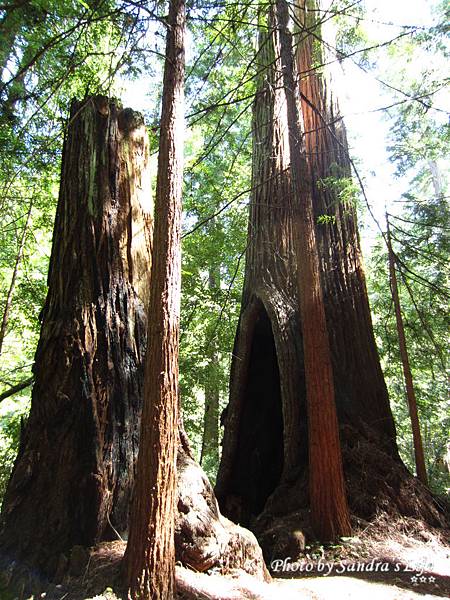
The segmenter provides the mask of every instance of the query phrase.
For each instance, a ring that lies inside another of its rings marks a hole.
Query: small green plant
[[[331,196],[331,202],[335,204],[340,204],[347,210],[356,209],[359,196],[359,188],[352,178],[338,175],[333,175],[328,177],[318,180],[317,187],[320,191],[328,191]]]
[[[334,225],[336,222],[336,217],[333,215],[322,214],[324,215],[319,215],[317,219],[318,224],[323,225],[328,225],[326,224]]]

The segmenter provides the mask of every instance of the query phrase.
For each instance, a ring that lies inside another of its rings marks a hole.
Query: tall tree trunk
[[[337,405],[340,421],[351,422],[356,425],[360,417],[375,432],[388,453],[397,456],[395,429],[373,332],[358,234],[355,201],[348,189],[351,184],[351,168],[346,133],[334,86],[338,85],[341,74],[339,63],[327,48],[326,42],[330,40],[333,46],[333,20],[323,11],[320,0],[299,0],[296,15],[299,28],[296,35],[297,55],[297,70],[300,78],[301,108],[306,151],[311,177],[315,219],[327,318],[331,339]],[[329,67],[315,68],[328,62],[332,63]]]
[[[299,267],[298,275],[303,341],[308,423],[309,485],[311,518],[314,531],[320,540],[331,540],[350,535],[351,529],[344,481],[335,398],[332,364],[320,273],[320,267],[314,222],[310,175],[303,143],[297,99],[291,36],[288,27],[289,14],[286,0],[278,0],[272,10],[274,35],[278,37],[276,51],[279,55],[287,106],[287,115],[291,161],[291,172],[294,192],[291,203],[294,226],[294,237]]]
[[[64,146],[61,183],[48,281],[49,285],[34,369],[35,379],[31,411],[2,507],[0,542],[0,568],[5,569],[9,580],[36,593],[41,590],[42,578],[56,575],[58,580],[80,566],[80,551],[73,546],[91,546],[98,541],[126,534],[139,442],[144,376],[143,362],[147,337],[147,311],[150,282],[152,224],[147,135],[140,116],[129,109],[122,110],[114,101],[98,96],[72,106],[70,124]],[[175,529],[176,559],[198,571],[242,569],[263,579],[269,577],[255,536],[221,516],[211,485],[191,455],[183,429],[180,424],[177,462],[178,494]]]
[[[216,342],[213,338],[210,343],[207,369],[206,370],[204,388],[205,402],[204,407],[203,430],[200,463],[204,468],[209,465],[215,469],[219,462],[219,427],[220,397],[219,374],[219,359]],[[214,293],[220,286],[220,274],[216,272],[211,268],[208,274],[208,283],[210,292]]]
[[[41,333],[35,360],[31,410],[2,507],[1,553],[3,559],[30,566],[34,571],[51,575],[64,566],[74,545],[89,546],[104,538],[116,538],[113,528],[121,532],[127,528],[129,502],[138,448],[138,425],[141,406],[143,357],[146,339],[146,297],[148,293],[151,249],[151,211],[147,135],[141,116],[103,97],[96,97],[71,105],[71,120],[64,145],[60,193],[55,224],[48,282],[49,289],[42,317]]]
[[[416,400],[406,341],[403,319],[400,302],[396,272],[395,258],[392,246],[388,216],[386,214],[387,232],[387,239],[389,259],[389,268],[392,298],[394,303],[396,319],[396,323],[400,353],[403,371],[412,430],[416,470],[418,478],[427,486],[428,482],[426,468]]]
[[[130,598],[139,599],[169,600],[173,597],[175,576],[175,549],[174,538],[176,487],[176,462],[178,438],[178,392],[179,321],[181,282],[181,231],[184,125],[184,72],[185,0],[171,0],[168,21],[162,104],[161,127],[155,209],[155,253],[150,294],[149,345],[146,363],[140,447],[130,524],[130,534],[124,559]]]
[[[299,260],[295,235],[299,216],[292,213],[291,155],[289,147],[286,96],[282,85],[283,71],[274,46],[274,31],[265,26],[260,33],[258,60],[267,67],[260,77],[253,110],[253,164],[245,279],[230,376],[230,396],[224,432],[223,448],[216,486],[220,507],[226,515],[254,530],[268,558],[293,551],[291,545],[302,544],[295,532],[310,525],[308,434],[303,334],[309,323],[302,323],[298,290]],[[424,491],[416,487],[417,496],[411,493],[413,483],[398,455],[394,424],[374,338],[360,250],[354,205],[339,202],[339,191],[348,183],[351,174],[345,132],[334,95],[327,78],[314,70],[314,60],[318,59],[319,45],[313,43],[321,14],[313,0],[296,8],[296,19],[301,26],[297,34],[297,70],[300,74],[301,112],[308,169],[304,176],[310,183],[326,320],[331,352],[334,387],[348,500],[351,512],[368,519],[383,505],[407,514],[417,514],[437,524],[442,519],[429,496],[416,500]],[[323,224],[318,217],[328,215]]]
[[[0,355],[1,357],[4,340],[6,335],[9,318],[18,273],[24,250],[26,238],[30,222],[33,203],[31,199],[20,239],[10,284],[7,295],[1,321],[0,330]]]

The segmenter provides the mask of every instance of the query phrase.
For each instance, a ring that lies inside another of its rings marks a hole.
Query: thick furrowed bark
[[[282,68],[268,30],[265,26],[260,35],[260,62],[269,66],[260,81],[253,112],[253,168],[245,278],[240,319],[235,340],[230,380],[230,398],[226,413],[222,455],[215,491],[224,514],[253,528],[264,547],[266,558],[283,556],[304,544],[296,535],[301,528],[311,539],[316,534],[310,529],[309,468],[303,335],[308,322],[301,322],[298,282],[299,264],[294,233],[301,215],[292,213],[291,155],[289,147],[286,99],[282,87]],[[318,13],[314,0],[309,0],[308,22],[298,32],[297,70],[302,72],[300,85],[304,140],[308,165],[303,180],[310,180],[316,241],[318,246],[325,315],[332,361],[332,372],[346,486],[351,512],[366,519],[388,505],[393,512],[421,517],[433,524],[443,523],[442,518],[429,493],[413,481],[398,456],[394,424],[374,338],[360,251],[354,206],[339,202],[336,186],[321,185],[328,180],[339,185],[349,182],[350,168],[345,132],[336,102],[326,76],[315,73],[312,38]],[[252,390],[269,388],[278,385],[282,416],[282,431],[257,407]],[[259,471],[274,474],[270,492],[257,482],[255,465],[269,444],[281,437],[282,453],[272,452],[272,462],[263,463]],[[257,373],[252,348],[258,342],[261,353],[269,356],[275,346],[275,368]],[[269,319],[268,335],[260,338],[260,325]],[[257,504],[265,503],[261,512],[253,503],[256,488],[261,491]],[[318,223],[318,216],[327,214],[330,218],[326,224]],[[301,9],[296,21],[304,18]]]
[[[48,282],[49,290],[42,318],[41,334],[35,361],[31,413],[21,440],[20,449],[3,503],[1,545],[3,558],[29,564],[38,573],[50,575],[66,567],[71,549],[75,545],[89,546],[104,538],[116,535],[110,525],[122,533],[128,526],[128,507],[138,447],[138,424],[141,407],[142,383],[142,363],[146,338],[145,297],[140,294],[141,286],[149,275],[151,244],[151,210],[149,192],[147,136],[141,116],[103,97],[96,97],[72,106],[71,121],[64,146],[61,183]]]

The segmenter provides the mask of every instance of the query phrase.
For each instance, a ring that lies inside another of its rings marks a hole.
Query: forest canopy
[[[375,330],[395,415],[403,459],[412,466],[411,439],[387,271],[384,212],[387,207],[400,277],[400,289],[431,485],[442,492],[448,484],[445,467],[448,421],[445,334],[447,330],[448,277],[447,128],[446,61],[449,49],[445,36],[445,4],[417,3],[413,14],[401,15],[401,7],[387,20],[390,10],[369,2],[333,2],[324,16],[336,29],[336,51],[347,97],[341,99],[350,136],[352,157],[357,174],[351,179],[327,179],[320,185],[337,188],[341,203],[356,203],[360,216]],[[46,294],[46,279],[60,171],[61,146],[72,99],[98,93],[127,97],[135,109],[145,110],[153,155],[156,151],[164,41],[165,4],[141,2],[30,2],[7,2],[1,9],[1,233],[1,392],[7,394],[16,386],[27,386],[2,401],[2,479],[4,488],[15,453],[21,419],[26,418],[34,355],[39,329],[39,316]],[[180,371],[185,424],[206,472],[214,479],[218,463],[218,428],[206,433],[213,436],[212,446],[203,435],[208,422],[202,417],[206,396],[217,396],[221,412],[226,404],[230,359],[239,308],[246,244],[246,214],[251,185],[251,110],[261,63],[255,51],[261,8],[259,3],[195,3],[188,6],[188,45],[186,122],[188,127],[184,191],[182,321]],[[375,100],[362,93],[361,85],[376,91]],[[375,127],[386,133],[384,140]]]

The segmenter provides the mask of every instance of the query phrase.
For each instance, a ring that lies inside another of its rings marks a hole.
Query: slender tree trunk
[[[215,340],[212,340],[209,351],[209,363],[206,371],[204,388],[205,400],[203,426],[203,431],[200,464],[204,467],[209,464],[212,468],[217,468],[219,460],[219,417],[220,391],[218,376],[219,378],[219,359]],[[208,275],[208,283],[210,292],[213,292],[220,287],[220,278],[216,272],[211,268]]]
[[[9,315],[11,308],[18,273],[23,254],[26,238],[30,222],[33,203],[31,199],[19,243],[18,249],[14,265],[13,272],[4,307],[0,329],[0,355],[1,357],[5,337],[7,332],[7,328],[9,319]]]
[[[184,68],[185,0],[170,0],[162,104],[161,128],[155,210],[154,258],[150,295],[149,344],[146,364],[140,446],[127,549],[124,559],[130,599],[170,600],[173,596],[175,576],[175,549],[174,538],[176,487],[176,461],[178,441],[178,371],[181,270],[181,217],[183,166]]]
[[[398,286],[396,273],[395,258],[392,246],[388,216],[386,214],[387,232],[387,238],[389,258],[389,267],[391,287],[391,291],[395,309],[397,331],[398,335],[400,353],[405,383],[408,405],[412,428],[415,460],[417,476],[425,485],[428,485],[428,481],[418,414],[415,394],[407,347],[400,301],[398,290]]]
[[[313,528],[320,540],[331,540],[350,535],[351,529],[343,473],[338,423],[336,413],[333,372],[320,273],[320,265],[315,232],[310,178],[301,132],[297,99],[291,36],[288,30],[289,15],[286,0],[277,0],[274,9],[274,29],[278,32],[283,82],[286,93],[291,169],[294,194],[291,204],[294,222],[299,225],[294,234],[299,264],[299,291],[303,329],[303,340],[308,422],[310,507]]]
[[[137,456],[142,389],[142,362],[146,341],[146,313],[151,251],[151,209],[147,135],[141,116],[102,96],[72,104],[70,124],[64,145],[60,192],[55,223],[48,281],[48,293],[43,312],[40,338],[35,359],[31,410],[2,507],[0,544],[2,561],[44,576],[62,575],[70,565],[73,546],[90,546],[102,539],[116,539],[115,529],[122,533],[127,530],[129,504]]]

